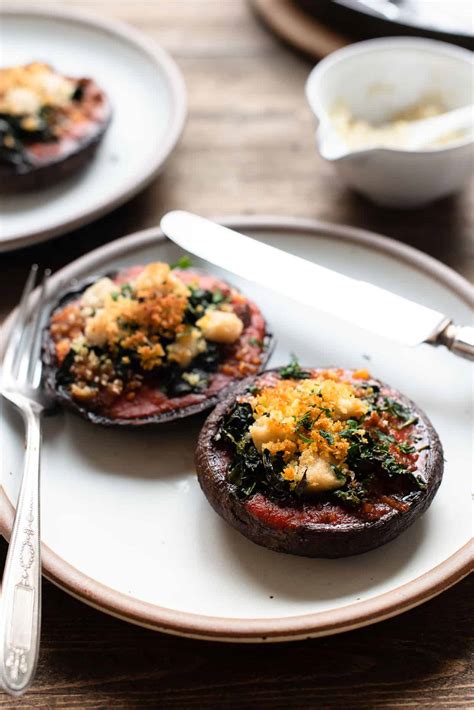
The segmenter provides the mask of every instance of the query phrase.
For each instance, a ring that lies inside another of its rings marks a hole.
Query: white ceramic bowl
[[[394,114],[415,105],[426,97],[434,97],[445,105],[448,110],[473,103],[473,61],[471,52],[445,43],[427,39],[397,37],[370,40],[354,44],[331,54],[315,67],[308,78],[306,86],[306,97],[319,123],[316,136],[318,148],[323,158],[333,163],[340,176],[348,185],[377,203],[388,207],[405,208],[416,207],[458,191],[473,172],[474,143],[472,133],[442,147],[419,151],[383,148],[369,148],[338,155],[334,150],[335,133],[330,116],[335,104],[342,101],[355,117],[375,124],[389,120]]]

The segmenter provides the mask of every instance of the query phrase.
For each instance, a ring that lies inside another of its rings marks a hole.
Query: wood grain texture
[[[349,709],[360,710],[396,708],[469,708],[474,706],[474,685],[469,657],[473,639],[472,625],[474,581],[471,577],[432,601],[397,618],[363,629],[337,636],[285,644],[265,645],[225,644],[197,641],[164,635],[129,625],[92,609],[69,597],[48,582],[43,584],[43,638],[36,684],[28,695],[16,702],[0,694],[0,708],[115,708],[167,708],[179,710],[190,708],[269,708],[283,710],[288,708]],[[2,540],[0,551],[4,557],[6,545]]]
[[[256,18],[249,5],[243,0],[96,0],[77,2],[63,0],[52,5],[76,8],[127,21],[156,39],[174,56],[184,75],[189,96],[189,116],[183,137],[161,176],[138,197],[94,224],[73,232],[53,242],[0,256],[3,277],[0,286],[0,319],[16,303],[28,264],[35,260],[56,268],[96,246],[140,228],[156,225],[164,211],[180,207],[207,214],[273,214],[319,218],[367,228],[394,237],[428,252],[469,277],[474,278],[473,217],[473,191],[469,190],[425,208],[409,212],[381,209],[343,187],[330,166],[318,156],[314,147],[314,121],[302,92],[311,64],[282,45]]]
[[[256,11],[262,19],[282,40],[311,58],[318,60],[350,43],[350,39],[337,32],[300,8],[294,0],[251,0]]]
[[[189,119],[182,139],[160,178],[134,200],[94,224],[48,243],[0,256],[0,320],[17,301],[28,267],[33,261],[57,269],[88,250],[130,232],[157,224],[164,211],[180,207],[207,214],[271,214],[312,217],[363,227],[392,236],[428,252],[468,277],[474,277],[472,190],[415,212],[381,210],[342,187],[331,169],[314,151],[314,124],[302,91],[311,64],[284,47],[262,26],[244,0],[88,0],[54,3],[123,19],[157,39],[175,57],[185,77],[189,96]],[[133,627],[84,606],[45,581],[42,649],[36,685],[26,697],[17,701],[0,694],[1,708],[306,708],[465,708],[474,706],[472,667],[472,602],[474,586],[471,578],[416,610],[375,626],[331,638],[271,646],[224,645],[173,638]],[[0,549],[3,561],[6,547],[2,541]]]

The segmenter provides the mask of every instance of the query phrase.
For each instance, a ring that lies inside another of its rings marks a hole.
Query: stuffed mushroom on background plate
[[[18,190],[27,182],[29,187],[41,186],[41,190],[31,189],[22,194],[13,194],[17,190],[9,189],[10,194],[0,197],[0,251],[17,248],[50,238],[87,223],[121,204],[145,187],[157,174],[174,148],[183,128],[186,112],[186,94],[183,80],[177,65],[161,47],[138,31],[117,21],[106,20],[73,10],[16,7],[2,2],[0,17],[2,28],[2,50],[1,63],[3,67],[19,67],[33,63],[51,66],[59,76],[74,78],[87,77],[94,82],[87,91],[99,86],[113,112],[113,117],[99,146],[95,144],[90,133],[88,144],[82,142],[81,149],[68,161],[56,162],[47,170],[27,170],[16,178]],[[72,146],[63,141],[54,144],[43,142],[40,147],[42,153],[48,148],[54,152],[61,145],[64,158]],[[95,155],[81,170],[73,171],[78,160],[88,158],[95,147]]]
[[[289,362],[291,353],[298,353],[301,364],[363,369],[416,402],[431,420],[442,442],[445,459],[443,480],[429,509],[396,539],[367,553],[339,559],[312,559],[273,552],[249,541],[214,512],[199,487],[193,455],[205,416],[200,414],[155,428],[97,427],[65,410],[44,419],[44,445],[42,474],[42,510],[43,562],[45,575],[87,603],[129,621],[174,633],[224,640],[279,640],[331,633],[380,620],[422,602],[460,579],[470,569],[471,509],[471,365],[433,347],[405,348],[334,321],[195,259],[193,267],[228,282],[256,304],[268,320],[278,342],[267,368],[276,368]],[[463,323],[471,316],[468,302],[473,293],[465,281],[447,268],[402,244],[345,227],[291,219],[241,218],[226,222],[232,228],[356,278],[362,278],[445,312]],[[76,261],[57,275],[56,283],[119,271],[133,264],[178,261],[181,253],[154,229],[109,244]],[[11,525],[11,506],[18,490],[23,430],[14,412],[5,406],[1,456],[7,472],[0,497],[0,528],[7,536]]]
[[[86,165],[92,159],[110,123],[112,110],[106,95],[92,78],[63,76],[58,70],[42,62],[32,62],[25,65],[0,68],[0,192],[12,194],[49,187],[66,179]]]

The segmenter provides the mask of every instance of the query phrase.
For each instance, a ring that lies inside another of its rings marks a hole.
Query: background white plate
[[[83,600],[127,620],[174,633],[223,639],[270,640],[325,634],[362,625],[396,614],[438,593],[468,572],[471,525],[470,469],[472,424],[470,364],[441,349],[424,346],[414,349],[403,348],[317,314],[197,260],[196,264],[228,278],[259,303],[279,340],[270,365],[286,363],[291,352],[297,353],[304,365],[368,366],[373,374],[404,392],[427,412],[443,441],[446,463],[444,480],[429,512],[400,537],[384,547],[361,556],[336,560],[312,560],[271,552],[248,541],[215,514],[200,491],[193,466],[193,451],[204,415],[147,431],[106,430],[64,413],[45,420],[42,497],[42,528],[44,573],[54,581]],[[355,277],[363,278],[436,308],[465,323],[471,318],[465,299],[472,295],[466,282],[443,265],[407,246],[354,229],[295,220],[242,218],[230,224],[265,241]],[[56,275],[56,280],[149,260],[175,260],[180,251],[161,237],[158,230],[150,230],[117,241],[86,255]],[[2,450],[5,495],[0,495],[0,529],[8,536],[20,479],[24,431],[15,413],[5,405]]]
[[[58,235],[88,222],[121,204],[147,185],[156,175],[173,149],[182,131],[186,110],[186,99],[183,79],[175,63],[161,48],[134,29],[118,22],[107,21],[74,12],[8,7],[1,10],[1,40],[0,65],[5,66],[27,63],[34,60],[48,62],[65,75],[93,77],[107,94],[113,106],[112,122],[95,157],[83,171],[57,186],[25,195],[3,197],[0,201],[0,251],[20,247]]]

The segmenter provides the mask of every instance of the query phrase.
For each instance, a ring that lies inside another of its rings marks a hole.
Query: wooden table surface
[[[99,245],[136,230],[155,225],[166,210],[181,207],[207,214],[267,214],[312,217],[364,227],[399,239],[428,252],[469,278],[474,277],[472,189],[416,212],[382,211],[344,188],[314,150],[314,125],[302,91],[310,64],[281,45],[258,21],[244,0],[91,0],[55,3],[125,20],[155,38],[175,57],[184,75],[189,95],[189,116],[183,137],[160,178],[137,198],[94,224],[47,243],[0,256],[0,319],[15,305],[28,267],[33,261],[56,269]],[[0,694],[0,707],[42,708],[233,707],[403,708],[408,707],[447,708],[474,707],[474,688],[471,663],[474,583],[468,579],[420,608],[378,625],[331,638],[271,646],[224,645],[174,638],[134,627],[85,607],[45,581],[42,648],[36,684],[31,692],[19,701]],[[6,545],[2,540],[0,551],[4,560]]]

